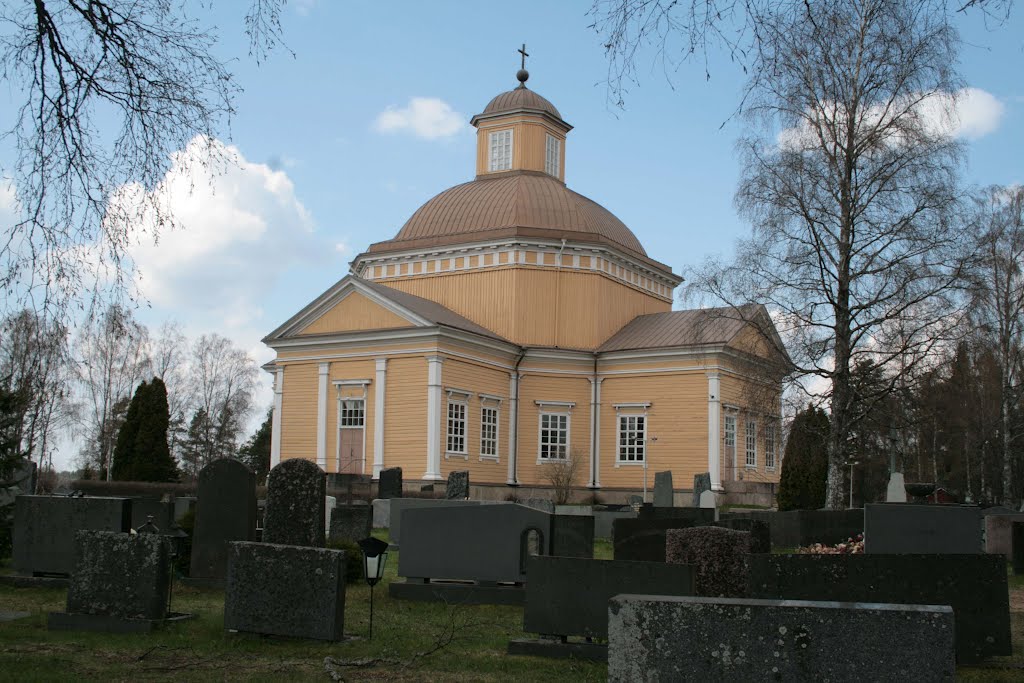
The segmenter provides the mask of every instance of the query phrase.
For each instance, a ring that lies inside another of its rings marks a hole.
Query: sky
[[[241,2],[195,3],[195,15],[218,30],[217,54],[227,61],[241,89],[233,121],[218,139],[237,156],[238,164],[219,176],[172,180],[168,187],[184,228],[133,250],[148,306],[138,316],[154,330],[166,319],[178,320],[191,337],[215,331],[234,340],[261,364],[274,356],[259,340],[344,276],[351,260],[373,242],[391,238],[419,206],[443,190],[474,177],[476,136],[468,121],[496,95],[516,86],[520,44],[527,45],[528,86],[551,101],[573,127],[564,150],[568,186],[604,205],[633,230],[651,256],[679,271],[714,254],[729,255],[736,240],[749,234],[750,226],[738,217],[732,202],[740,170],[734,145],[745,124],[733,117],[744,83],[743,71],[725,55],[712,55],[708,80],[702,63],[686,65],[667,77],[651,51],[639,54],[639,83],[628,88],[623,109],[612,105],[605,82],[608,64],[599,35],[590,27],[589,2],[519,0],[515,4],[449,0],[354,3],[323,0],[297,0],[286,4],[281,24],[289,51],[278,49],[260,63],[249,56]],[[1024,78],[1024,12],[1019,8],[1009,25],[989,30],[976,16],[962,20],[961,70],[968,88],[957,133],[967,144],[966,180],[979,185],[1024,183]],[[261,372],[257,416],[271,403],[270,376]]]

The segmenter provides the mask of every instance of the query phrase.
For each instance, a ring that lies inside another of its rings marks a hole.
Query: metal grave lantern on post
[[[370,590],[369,638],[372,639],[373,614],[373,588],[383,578],[387,556],[388,543],[373,537],[361,539],[358,543],[363,553],[363,561],[364,575]]]

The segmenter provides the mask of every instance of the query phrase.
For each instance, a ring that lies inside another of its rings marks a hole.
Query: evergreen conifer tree
[[[825,503],[827,476],[827,449],[830,424],[829,416],[821,409],[809,406],[795,417],[785,449],[777,501],[779,510],[821,509]]]
[[[146,398],[148,391],[148,385],[144,380],[136,390],[130,403],[125,418],[118,431],[111,468],[111,478],[116,481],[132,481],[137,480],[136,470],[138,465],[135,443],[141,422],[144,418]]]
[[[137,481],[177,481],[177,469],[168,444],[168,432],[170,420],[166,387],[161,378],[154,378],[149,384],[141,406],[141,417],[135,438],[134,447],[135,476]]]
[[[238,458],[252,469],[258,482],[264,480],[269,472],[270,463],[272,425],[272,408],[267,414],[266,419],[252,437],[243,444],[239,451]]]

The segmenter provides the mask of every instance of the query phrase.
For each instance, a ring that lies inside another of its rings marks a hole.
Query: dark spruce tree
[[[269,472],[270,464],[272,425],[272,409],[267,412],[266,418],[257,431],[240,447],[238,458],[249,466],[255,474],[258,482],[264,481]]]
[[[825,503],[827,476],[827,452],[830,424],[829,417],[823,410],[810,406],[796,414],[785,449],[777,501],[779,511],[821,509]]]
[[[148,384],[144,381],[137,388],[129,405],[125,418],[118,431],[113,456],[111,468],[111,478],[116,481],[136,481],[137,455],[135,447],[136,439],[145,410],[146,396],[148,389]]]
[[[159,482],[177,481],[178,475],[176,464],[169,448],[168,435],[170,420],[166,386],[160,378],[154,378],[149,384],[143,400],[142,415],[135,438],[134,451],[135,472],[136,480]]]

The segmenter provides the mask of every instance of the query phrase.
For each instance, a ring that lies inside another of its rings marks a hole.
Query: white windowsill
[[[635,466],[644,467],[644,461],[616,461],[614,467],[628,467]]]
[[[468,460],[469,457],[468,453],[446,452],[445,457],[446,459],[457,458]]]
[[[493,462],[497,463],[500,462],[500,456],[494,455],[483,455],[481,454],[478,459],[482,462]]]
[[[545,464],[558,463],[566,463],[569,461],[568,458],[548,458],[546,459],[538,458],[536,462],[537,465]]]

